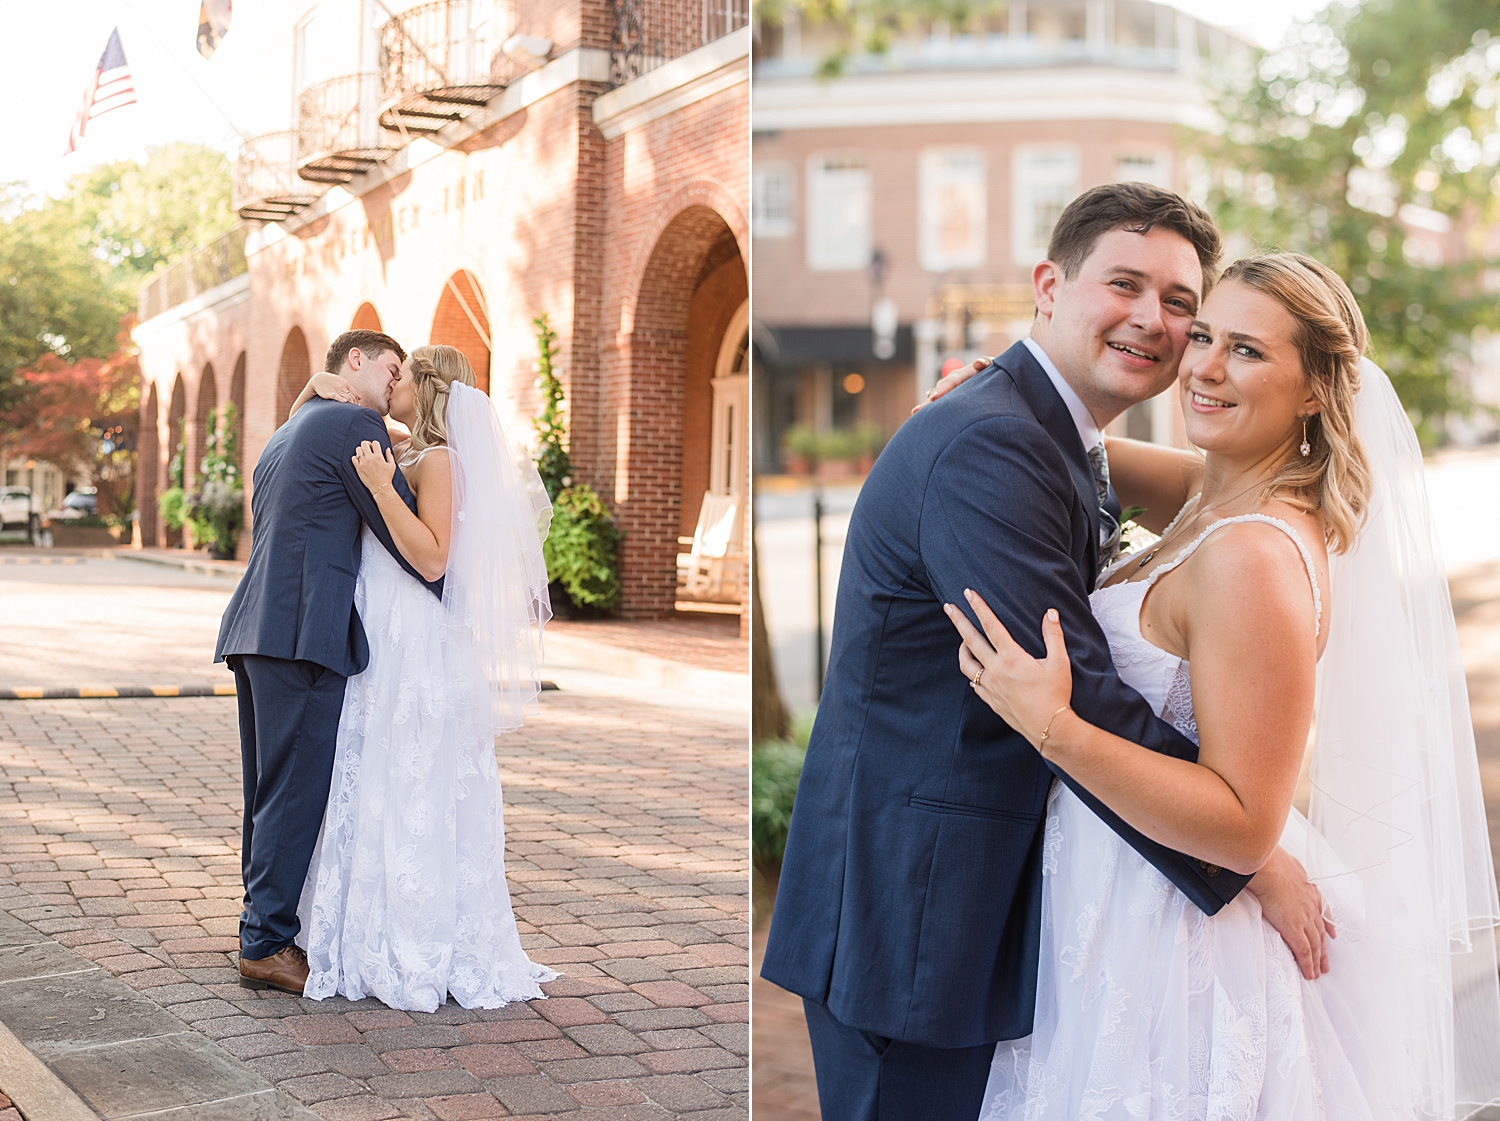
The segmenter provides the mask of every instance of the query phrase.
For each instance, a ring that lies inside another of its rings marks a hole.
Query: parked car
[[[25,487],[8,486],[0,490],[0,532],[25,532],[33,544],[40,544],[42,530],[41,517],[36,508],[30,489]]]
[[[49,514],[51,520],[68,520],[97,515],[97,488],[88,487],[79,489],[69,493],[64,499],[60,509]]]

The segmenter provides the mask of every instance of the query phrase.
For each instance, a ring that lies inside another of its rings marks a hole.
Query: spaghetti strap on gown
[[[1405,1059],[1405,1029],[1380,1001],[1381,982],[1355,935],[1346,934],[1340,918],[1359,914],[1360,899],[1326,886],[1323,897],[1341,934],[1329,947],[1331,972],[1310,983],[1250,892],[1243,892],[1214,916],[1207,916],[1106,826],[1060,782],[1052,783],[1044,835],[1042,918],[1037,1000],[1031,1037],[998,1043],[980,1121],[1252,1121],[1371,1121],[1429,1117],[1415,1073]],[[1260,522],[1289,534],[1304,557],[1320,628],[1322,599],[1311,554],[1290,524],[1263,514],[1218,521],[1148,578],[1099,588],[1090,598],[1121,678],[1144,696],[1161,717],[1198,742],[1188,663],[1143,639],[1140,625],[1141,603],[1155,581],[1187,560],[1207,536],[1228,524]],[[1294,808],[1283,833],[1282,846],[1302,860],[1321,839]]]

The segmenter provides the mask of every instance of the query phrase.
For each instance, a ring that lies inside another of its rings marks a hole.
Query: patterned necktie
[[[1119,553],[1121,538],[1121,527],[1115,518],[1105,507],[1109,490],[1109,469],[1104,445],[1102,441],[1088,450],[1087,456],[1095,483],[1099,520],[1099,566],[1101,570],[1113,562]]]

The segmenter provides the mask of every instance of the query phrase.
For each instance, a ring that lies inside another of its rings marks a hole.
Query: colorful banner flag
[[[197,49],[203,57],[208,58],[213,54],[220,42],[229,32],[232,15],[232,0],[201,0],[200,17],[197,35]]]
[[[112,33],[85,94],[82,105],[71,130],[65,154],[73,152],[78,146],[90,121],[110,111],[136,102],[134,87],[117,28]]]

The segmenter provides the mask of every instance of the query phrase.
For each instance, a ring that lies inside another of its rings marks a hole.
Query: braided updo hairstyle
[[[1360,384],[1359,363],[1368,345],[1367,329],[1353,294],[1337,273],[1307,255],[1286,252],[1249,256],[1230,265],[1218,283],[1239,282],[1278,301],[1297,321],[1295,341],[1305,375],[1322,411],[1308,418],[1309,456],[1293,455],[1268,482],[1262,493],[1263,501],[1275,497],[1305,511],[1322,510],[1326,542],[1331,550],[1344,553],[1352,546],[1368,504],[1371,480],[1366,458],[1355,427],[1355,400]]]
[[[410,375],[413,379],[415,418],[411,428],[410,450],[415,454],[429,447],[447,445],[445,417],[450,385],[456,381],[477,389],[477,380],[468,359],[456,348],[444,345],[426,345],[413,349],[409,358]]]

